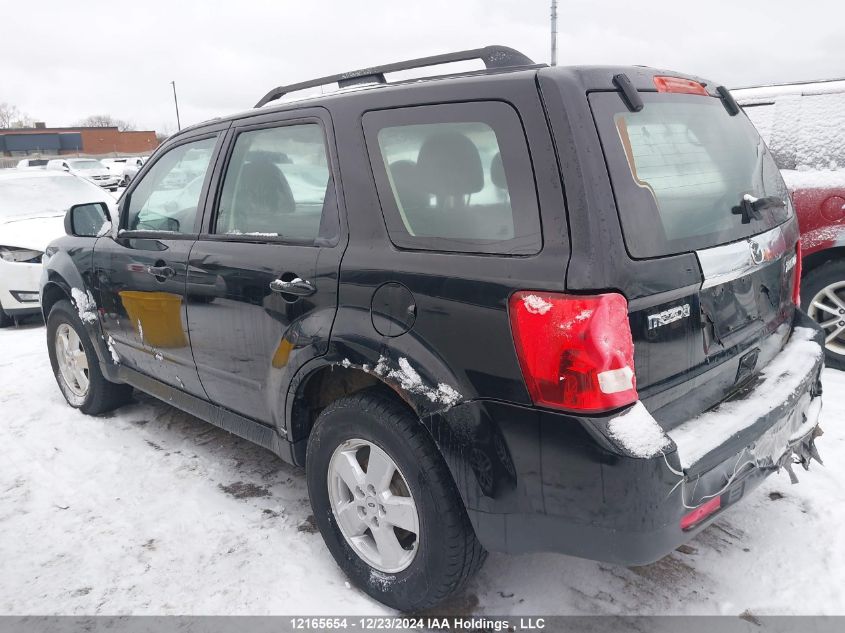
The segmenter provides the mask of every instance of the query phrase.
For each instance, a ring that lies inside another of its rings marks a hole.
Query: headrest
[[[490,165],[490,174],[493,184],[500,189],[508,189],[508,186],[504,170],[502,158],[500,152],[497,152],[493,158]]]
[[[482,190],[484,185],[483,169],[478,149],[467,136],[454,132],[444,132],[429,137],[423,144],[419,153],[416,167],[418,171],[417,176],[423,191],[437,195],[465,195],[475,193]]]
[[[245,211],[265,214],[286,213],[292,213],[295,209],[295,202],[288,181],[278,168],[270,161],[262,159],[247,163],[243,166],[238,185],[238,202],[247,206]]]
[[[417,209],[427,206],[428,200],[428,196],[422,188],[419,179],[419,172],[416,163],[410,160],[398,160],[389,165],[390,172],[396,194],[401,204],[404,209]]]

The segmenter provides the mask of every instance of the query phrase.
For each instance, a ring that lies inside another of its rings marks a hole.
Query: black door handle
[[[163,278],[166,279],[175,276],[175,271],[172,267],[168,266],[150,266],[146,268],[146,272],[154,276],[159,279]]]
[[[311,296],[316,290],[310,282],[297,277],[290,281],[284,281],[280,279],[273,280],[269,285],[271,290],[276,293],[281,293],[299,296]]]

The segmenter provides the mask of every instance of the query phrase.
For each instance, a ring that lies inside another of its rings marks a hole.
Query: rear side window
[[[511,254],[535,254],[542,246],[537,200],[526,141],[516,111],[502,102],[479,103],[424,106],[366,113],[364,120],[368,148],[391,242],[403,248],[476,253]]]
[[[789,200],[785,186],[772,156],[752,124],[744,114],[730,116],[719,99],[692,95],[673,95],[641,93],[645,106],[640,112],[629,112],[617,93],[593,93],[590,98],[608,164],[628,250],[634,257],[655,257],[691,251],[741,239],[767,230],[784,221],[789,215]],[[759,219],[750,219],[739,211],[745,197],[749,199],[776,197],[784,203],[761,210]]]

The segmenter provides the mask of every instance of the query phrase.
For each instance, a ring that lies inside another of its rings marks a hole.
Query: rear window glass
[[[691,251],[741,239],[767,230],[785,220],[790,212],[787,191],[773,158],[753,126],[744,114],[730,117],[719,99],[690,95],[642,94],[645,106],[640,112],[629,112],[616,93],[593,93],[591,101],[604,147],[628,250],[634,257],[652,257]],[[751,219],[740,211],[743,202],[776,196],[782,203],[759,209],[759,219]]]
[[[504,254],[532,254],[540,251],[541,241],[538,208],[527,148],[519,120],[512,108],[504,103],[489,102],[477,104],[446,104],[367,113],[364,119],[369,151],[391,240],[398,246],[415,249]]]

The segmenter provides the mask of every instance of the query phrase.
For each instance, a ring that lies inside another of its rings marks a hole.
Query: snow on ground
[[[348,585],[313,528],[302,469],[287,466],[272,454],[147,397],[104,418],[87,417],[66,406],[50,372],[42,325],[0,330],[0,592],[0,614],[338,614],[387,613],[387,609]],[[845,613],[845,550],[842,546],[842,526],[845,521],[845,372],[825,371],[824,435],[817,443],[827,466],[797,471],[801,482],[793,487],[785,474],[775,475],[686,546],[652,566],[629,568],[549,554],[516,557],[494,554],[463,594],[442,608],[441,612],[488,614],[716,614]]]

